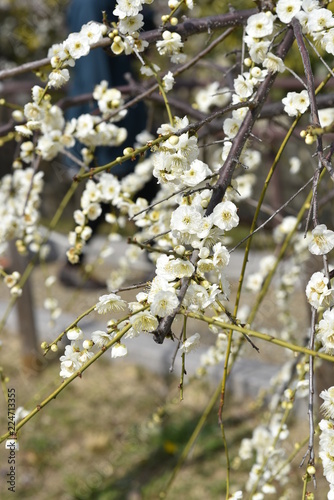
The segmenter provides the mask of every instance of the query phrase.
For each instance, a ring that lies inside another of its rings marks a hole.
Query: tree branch
[[[226,190],[231,183],[233,172],[237,165],[237,162],[248,139],[255,122],[259,116],[263,105],[276,78],[277,73],[269,73],[259,87],[253,103],[253,108],[249,110],[234,140],[228,156],[224,164],[220,170],[220,175],[213,192],[210,202],[206,211],[206,215],[210,215],[217,204],[222,200]],[[294,39],[293,31],[289,29],[277,51],[277,56],[283,58],[291,47]]]
[[[256,8],[237,12],[231,12],[224,14],[197,19],[188,19],[184,22],[176,26],[170,26],[149,31],[141,34],[141,39],[146,41],[150,44],[155,42],[161,38],[161,33],[165,30],[176,32],[184,38],[200,33],[213,31],[224,27],[239,26],[245,24],[248,18],[257,12]],[[23,74],[31,71],[35,71],[50,64],[50,58],[43,58],[43,59],[18,66],[18,67],[0,71],[0,80],[2,80]],[[110,47],[111,41],[108,37],[106,37],[91,46],[91,50],[101,47]]]

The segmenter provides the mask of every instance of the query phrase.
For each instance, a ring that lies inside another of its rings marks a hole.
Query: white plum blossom
[[[156,64],[153,63],[151,67],[147,65],[142,65],[140,69],[140,73],[143,75],[148,76],[146,77],[154,76],[154,74],[159,72],[161,68]]]
[[[223,107],[229,102],[231,95],[230,89],[228,87],[224,87],[220,88],[219,82],[215,81],[216,82],[211,83],[206,87],[198,90],[195,97],[195,103],[194,107],[207,114],[211,108],[215,106]]]
[[[315,255],[324,255],[330,252],[334,247],[334,232],[328,229],[325,224],[320,224],[315,227],[312,231],[312,237],[309,242],[308,247],[310,252]]]
[[[317,338],[322,344],[326,352],[330,353],[334,353],[334,309],[327,309],[324,313],[322,318],[318,325],[317,330]]]
[[[333,494],[332,496],[334,481],[334,436],[333,421],[331,420],[324,419],[319,422],[319,427],[321,431],[320,437],[319,456],[322,461],[323,473],[327,480],[330,484],[331,490],[328,495],[327,499],[333,499]]]
[[[260,291],[263,283],[264,278],[262,273],[258,272],[257,272],[249,275],[248,275],[246,283],[246,288],[250,291],[257,293],[256,292]]]
[[[263,62],[263,67],[267,69],[269,72],[274,73],[279,72],[281,73],[285,71],[285,66],[281,58],[277,57],[277,56],[270,52],[268,52]]]
[[[111,339],[111,335],[101,330],[97,330],[91,333],[91,338],[95,345],[96,345],[101,348],[102,347],[108,344],[108,341],[109,343]]]
[[[17,423],[27,416],[30,412],[23,407],[24,406],[19,406],[15,411],[15,423]]]
[[[180,352],[183,353],[188,353],[195,349],[199,346],[200,342],[200,334],[198,333],[196,333],[190,337],[183,342],[179,349]]]
[[[79,340],[83,338],[83,334],[82,330],[78,327],[76,325],[76,327],[69,329],[66,334],[68,339],[71,341],[74,341]]]
[[[118,343],[117,343],[112,347],[111,352],[111,356],[112,358],[123,357],[127,355],[128,353],[127,348],[124,344]]]
[[[334,26],[334,20],[332,12],[329,9],[323,8],[319,9],[314,9],[309,17],[308,22],[308,29],[314,36],[317,32],[321,32]]]
[[[196,284],[190,284],[187,290],[185,297],[183,301],[183,306],[187,308],[192,311],[204,310],[209,300],[209,296],[207,290],[203,286]]]
[[[231,139],[235,137],[237,134],[239,130],[239,128],[241,124],[240,120],[233,118],[226,118],[224,122],[223,129],[226,136]]]
[[[319,7],[319,0],[302,0],[302,9],[307,13],[311,13],[314,9],[318,9]]]
[[[309,98],[307,90],[304,90],[299,93],[295,92],[288,92],[287,96],[282,99],[284,106],[284,111],[290,116],[296,116],[305,112],[309,106]]]
[[[177,33],[166,30],[162,33],[162,40],[157,41],[156,46],[158,51],[160,55],[174,55],[179,53],[183,46],[182,37]]]
[[[118,26],[119,31],[124,35],[133,33],[140,30],[144,25],[143,19],[143,15],[142,14],[138,14],[134,16],[128,16],[122,19],[120,19]]]
[[[283,219],[283,220],[279,225],[275,227],[273,234],[274,241],[277,243],[282,243],[284,239],[290,232],[294,230],[295,227],[297,222],[297,218],[293,216],[288,216]]]
[[[70,76],[68,69],[64,68],[65,69],[56,69],[52,72],[50,73],[49,77],[49,81],[48,83],[49,87],[54,88],[59,88],[66,84],[69,80]]]
[[[190,164],[190,168],[185,171],[181,176],[182,181],[185,185],[190,187],[194,187],[198,185],[203,181],[211,174],[211,172],[207,164],[198,159],[196,159]]]
[[[294,156],[289,158],[290,169],[290,173],[295,175],[296,174],[300,171],[301,163],[300,159],[299,158]]]
[[[205,259],[199,259],[197,263],[197,271],[200,273],[206,273],[214,270],[215,268],[214,264],[212,259],[208,258],[203,258]]]
[[[158,321],[156,317],[147,311],[142,311],[130,317],[130,322],[135,333],[139,334],[142,333],[149,333],[155,331],[158,326]]]
[[[175,210],[172,214],[171,219],[171,227],[172,231],[186,232],[190,234],[197,234],[198,229],[201,225],[202,220],[202,216],[193,206],[183,205]]]
[[[216,268],[223,268],[227,266],[229,262],[230,258],[230,254],[225,246],[224,247],[220,241],[213,246],[213,263]]]
[[[179,304],[179,301],[176,294],[174,288],[173,291],[164,291],[162,290],[156,293],[150,307],[152,314],[156,316],[163,317],[168,315],[172,313]]]
[[[175,81],[173,74],[170,70],[163,78],[162,81],[163,81],[163,85],[165,92],[169,92],[173,88]]]
[[[84,209],[84,214],[88,216],[86,217],[90,220],[95,220],[100,216],[102,212],[102,208],[100,204],[96,203],[91,203],[88,207]]]
[[[230,496],[230,500],[241,500],[243,498],[243,494],[241,490],[239,490],[237,491]]]
[[[216,226],[225,231],[228,231],[235,227],[239,224],[239,218],[237,214],[237,207],[233,202],[229,201],[225,201],[220,203],[216,205],[213,211],[213,222]]]
[[[321,307],[331,307],[334,302],[334,289],[328,288],[329,282],[328,278],[321,272],[315,272],[311,277],[307,285],[306,289],[306,293],[307,299],[310,304],[317,309]]]
[[[171,256],[161,255],[157,261],[157,265],[156,270],[157,276],[161,277],[169,281],[173,281],[178,278],[190,277],[194,272],[195,268],[191,262],[180,258],[175,259]]]
[[[282,22],[286,24],[290,23],[293,17],[300,11],[302,3],[302,0],[278,0],[276,7],[276,13],[281,22]]]
[[[239,75],[234,81],[234,88],[237,95],[243,98],[251,97],[254,91],[254,86],[252,81],[250,77],[246,78],[246,77],[245,73],[244,75]]]
[[[81,35],[82,35],[88,39],[90,45],[94,44],[101,40],[105,31],[105,26],[100,24],[96,22],[90,22],[84,25],[83,25],[80,31]]]
[[[73,344],[65,346],[65,353],[60,358],[61,365],[60,376],[65,379],[71,376],[81,368],[82,364],[80,360],[80,351],[75,344],[71,343]]]
[[[142,1],[140,0],[117,0],[117,3],[115,8],[113,12],[113,14],[121,19],[123,19],[130,16],[136,16],[142,9]]]
[[[318,111],[319,119],[321,127],[326,127],[332,124],[334,120],[334,108],[326,108]]]
[[[319,395],[319,397],[323,399],[324,401],[321,406],[321,410],[326,418],[328,418],[334,420],[334,385],[327,390],[323,390]]]
[[[270,41],[255,39],[254,39],[250,37],[245,37],[245,42],[247,43],[249,51],[249,55],[252,61],[257,64],[261,64],[265,59],[269,49],[270,45]]]
[[[103,295],[99,297],[99,301],[96,305],[94,310],[95,310],[100,314],[104,314],[110,311],[116,311],[125,309],[127,304],[126,301],[122,300],[120,296],[119,296],[114,293],[110,293],[110,294]]]
[[[254,38],[262,38],[266,36],[271,35],[273,31],[273,25],[274,17],[271,12],[267,11],[266,13],[263,12],[253,15],[248,19],[246,27],[246,33],[250,36]]]
[[[326,32],[325,33],[321,39],[320,42],[322,46],[325,50],[328,53],[334,55],[334,27]]]
[[[90,50],[89,38],[85,35],[80,33],[71,33],[65,41],[64,44],[64,49],[68,51],[69,55],[74,59],[78,59],[88,54]]]

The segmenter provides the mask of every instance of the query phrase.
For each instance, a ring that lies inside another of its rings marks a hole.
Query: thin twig
[[[247,10],[239,11],[197,19],[188,19],[183,23],[181,23],[176,26],[168,26],[169,31],[177,32],[183,38],[212,30],[220,29],[225,27],[238,26],[245,24],[248,18],[257,12],[256,9],[251,9]],[[51,58],[46,57],[40,60],[28,63],[12,68],[0,71],[0,80],[2,80],[23,74],[28,72],[37,70],[50,64]],[[140,39],[147,41],[150,45],[160,39],[163,30],[160,28],[142,33]],[[107,36],[96,43],[91,45],[91,50],[101,47],[105,48],[110,46],[111,41]],[[111,53],[110,55],[115,55]]]
[[[315,432],[314,427],[314,359],[311,355],[309,358],[309,402],[308,406],[309,426],[309,441],[308,448],[301,461],[300,466],[301,468],[304,463],[307,456],[309,455],[309,459],[308,461],[309,465],[314,465],[315,458],[314,449],[314,436]],[[314,349],[314,345],[316,325],[317,313],[316,309],[313,306],[312,308],[311,330],[309,344],[309,349],[313,351]],[[316,488],[316,483],[315,476],[313,477],[314,484]]]
[[[306,41],[311,47],[316,54],[319,59],[324,65],[333,78],[334,78],[334,73],[330,67],[328,65],[319,52],[314,44],[308,38],[304,36],[304,38]]]
[[[250,238],[256,233],[264,227],[280,212],[290,204],[293,199],[297,197],[313,180],[313,177],[308,181],[293,195],[280,207],[263,223],[259,226],[252,232],[240,241],[237,245],[232,248],[229,252],[230,253],[234,252],[239,246]]]
[[[205,214],[210,215],[215,207],[222,199],[226,190],[231,183],[232,176],[236,165],[233,159],[239,158],[255,123],[259,116],[263,105],[276,78],[277,74],[269,73],[259,87],[255,97],[252,102],[252,109],[247,114],[234,140],[228,156],[223,166],[220,170],[220,176],[214,188],[214,191]],[[283,59],[291,46],[294,38],[292,30],[289,29],[285,37],[277,50],[277,55]]]

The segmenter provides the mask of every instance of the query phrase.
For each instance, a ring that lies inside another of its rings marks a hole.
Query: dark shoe
[[[70,288],[74,288],[90,290],[106,289],[106,284],[92,276],[87,275],[81,265],[69,265],[65,264],[60,270],[58,276],[60,282],[66,287]]]

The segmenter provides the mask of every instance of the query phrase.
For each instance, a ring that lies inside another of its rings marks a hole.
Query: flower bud
[[[123,150],[123,155],[128,155],[133,153],[134,151],[135,150],[131,147],[128,147]]]
[[[313,465],[309,465],[307,468],[307,473],[311,476],[315,475],[316,471],[315,467]]]
[[[175,253],[176,253],[181,256],[184,255],[185,251],[185,247],[182,245],[177,245],[174,249]]]
[[[91,348],[94,344],[95,343],[91,340],[85,340],[83,343],[83,348],[88,350],[91,349]]]
[[[173,135],[169,137],[168,141],[172,146],[176,146],[177,145],[179,141],[179,137],[175,135]]]

